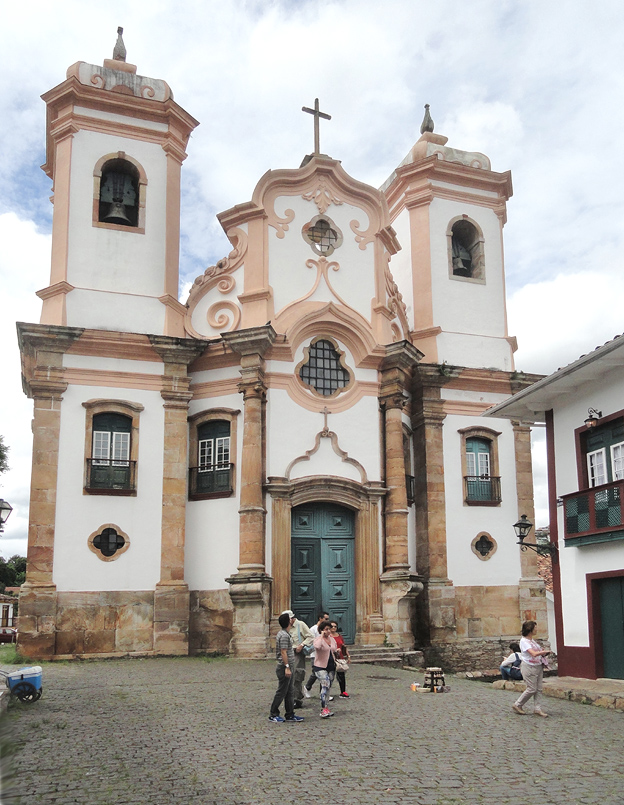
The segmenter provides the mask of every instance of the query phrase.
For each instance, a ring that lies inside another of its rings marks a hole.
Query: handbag
[[[345,673],[349,669],[349,665],[346,659],[340,658],[335,659],[336,665],[336,671]]]

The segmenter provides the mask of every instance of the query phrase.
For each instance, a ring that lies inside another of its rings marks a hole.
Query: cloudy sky
[[[417,139],[425,102],[430,104],[437,132],[449,137],[449,146],[487,153],[495,171],[512,170],[514,195],[509,203],[505,239],[510,334],[518,336],[517,369],[547,374],[624,330],[617,299],[624,299],[624,241],[621,145],[624,128],[624,74],[621,51],[624,34],[621,6],[616,0],[588,1],[454,0],[438,3],[409,0],[140,0],[92,4],[79,0],[27,0],[3,5],[3,66],[0,72],[0,267],[2,282],[0,329],[3,357],[0,430],[10,448],[10,471],[0,479],[0,495],[15,507],[0,543],[3,556],[26,552],[32,403],[22,394],[14,321],[39,321],[40,302],[33,292],[49,284],[51,183],[39,168],[44,161],[45,107],[39,96],[64,80],[67,67],[78,60],[98,64],[111,57],[118,25],[122,25],[129,59],[142,74],[168,81],[178,102],[202,123],[191,139],[184,168],[181,262],[181,295],[186,284],[230,250],[214,214],[249,199],[259,177],[268,169],[295,167],[312,148],[311,118],[299,111],[318,97],[333,121],[322,126],[322,151],[342,161],[346,170],[358,179],[379,187]],[[538,433],[535,463],[538,526],[546,523],[544,458]]]

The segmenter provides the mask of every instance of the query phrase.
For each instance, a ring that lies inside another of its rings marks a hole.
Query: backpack
[[[510,676],[512,680],[517,680],[522,681],[523,679],[520,668],[520,665],[522,661],[517,652],[515,652],[516,659],[512,666],[510,666],[509,671]]]

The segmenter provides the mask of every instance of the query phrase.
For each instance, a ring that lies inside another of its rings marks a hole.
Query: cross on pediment
[[[321,432],[321,436],[325,436],[329,435],[329,430],[327,416],[332,413],[326,406],[320,411],[324,416],[324,426]]]
[[[319,110],[319,99],[316,97],[315,102],[314,109],[306,107],[302,107],[302,111],[312,114],[314,117],[314,155],[316,156],[320,155],[320,134],[319,119],[322,118],[327,120],[331,120],[331,116]]]

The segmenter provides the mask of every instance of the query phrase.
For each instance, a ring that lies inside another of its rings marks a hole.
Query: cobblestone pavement
[[[555,699],[545,700],[551,718],[519,717],[510,710],[517,694],[480,683],[450,678],[451,692],[441,695],[412,693],[409,682],[423,679],[419,673],[367,665],[357,666],[348,671],[350,699],[333,701],[334,718],[320,719],[317,699],[310,699],[299,712],[307,718],[302,724],[275,724],[268,721],[269,705],[276,686],[274,662],[223,659],[163,658],[44,665],[44,697],[35,704],[12,703],[3,722],[14,743],[11,789],[3,794],[3,805],[69,804],[236,805],[255,803],[275,805],[283,802],[439,805],[463,803],[543,805],[553,803],[624,803],[624,713]]]

